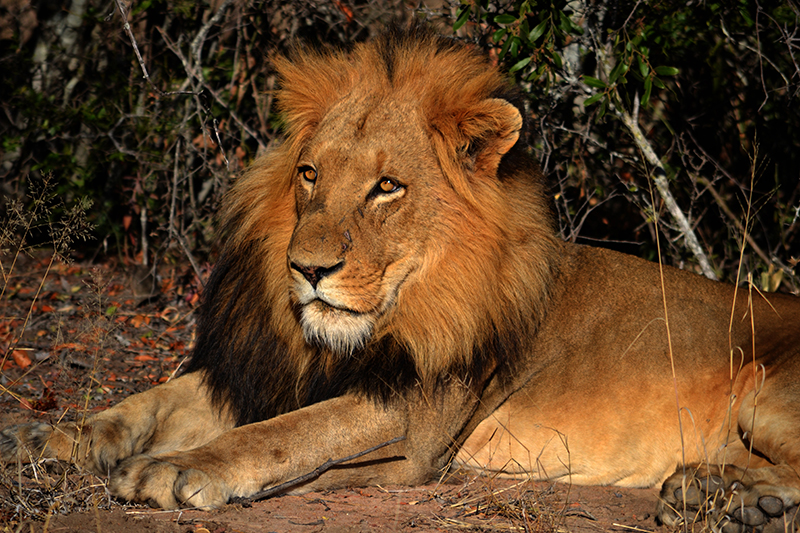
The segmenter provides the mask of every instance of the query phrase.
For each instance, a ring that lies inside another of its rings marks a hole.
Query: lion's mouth
[[[300,321],[305,340],[311,344],[324,346],[339,354],[348,355],[363,347],[371,336],[376,317],[370,313],[364,313],[332,305],[319,297],[301,306]]]
[[[318,297],[313,300],[305,304],[304,306],[316,306],[320,313],[326,313],[332,316],[337,316],[337,312],[346,315],[359,315],[363,313],[357,311],[349,308],[326,301],[323,297]]]

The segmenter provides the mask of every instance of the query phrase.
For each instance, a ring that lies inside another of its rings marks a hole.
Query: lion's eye
[[[383,193],[390,193],[395,192],[401,189],[402,187],[397,181],[391,178],[385,177],[379,181],[378,185],[377,190]]]
[[[307,181],[312,183],[316,181],[317,176],[317,172],[311,167],[307,166],[303,166],[298,169],[299,173],[303,179]]]

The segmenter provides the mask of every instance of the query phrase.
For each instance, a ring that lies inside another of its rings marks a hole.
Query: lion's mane
[[[413,386],[433,387],[452,377],[481,387],[492,372],[509,372],[544,314],[559,247],[542,190],[541,171],[520,141],[490,174],[473,155],[481,151],[485,134],[498,126],[483,107],[488,98],[503,98],[519,106],[518,98],[502,73],[475,52],[453,40],[440,37],[419,24],[390,31],[368,44],[357,45],[351,53],[299,49],[289,58],[275,61],[282,85],[277,97],[285,124],[286,141],[255,161],[230,191],[221,214],[222,252],[206,288],[198,328],[198,339],[187,372],[203,370],[216,400],[231,409],[239,424],[258,421],[352,391],[391,401]],[[451,219],[452,234],[442,236],[442,245],[427,250],[425,282],[401,290],[390,321],[364,348],[346,357],[306,343],[289,297],[290,278],[286,253],[297,218],[292,181],[300,152],[328,110],[354,87],[371,87],[378,96],[412,90],[428,120],[430,138],[446,181],[440,186],[453,188],[464,202],[444,207],[439,216]],[[470,220],[469,232],[464,232],[463,220]]]

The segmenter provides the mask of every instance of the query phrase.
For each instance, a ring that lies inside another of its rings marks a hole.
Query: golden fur
[[[658,515],[665,523],[678,523],[686,508],[699,509],[708,486],[728,490],[720,501],[748,508],[745,519],[724,506],[704,511],[713,521],[739,520],[752,526],[780,520],[800,502],[800,385],[800,304],[791,297],[757,295],[613,252],[563,243],[556,237],[545,198],[541,173],[524,143],[524,115],[503,75],[474,52],[416,25],[355,47],[351,54],[303,50],[276,62],[282,86],[279,96],[287,139],[253,164],[231,191],[221,216],[223,250],[206,289],[197,345],[187,374],[92,417],[85,428],[32,424],[3,431],[0,450],[5,458],[29,459],[40,454],[75,460],[99,473],[110,473],[110,490],[120,497],[164,507],[214,507],[304,474],[332,457],[344,457],[399,436],[404,440],[371,453],[364,461],[329,471],[291,491],[362,484],[423,482],[450,463],[484,473],[642,487],[665,481]]]

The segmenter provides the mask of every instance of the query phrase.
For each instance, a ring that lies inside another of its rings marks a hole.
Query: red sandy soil
[[[418,487],[384,487],[356,488],[273,498],[248,505],[234,504],[213,512],[194,511],[168,512],[117,502],[106,493],[104,480],[62,465],[49,464],[35,470],[0,464],[0,532],[226,532],[501,531],[573,532],[658,530],[653,517],[657,496],[657,489],[639,490],[494,480],[481,477],[462,477]],[[3,359],[0,381],[0,427],[31,421],[77,420],[84,414],[104,409],[131,394],[165,381],[183,363],[193,343],[194,313],[202,284],[193,269],[182,266],[161,267],[155,285],[145,278],[146,270],[113,262],[92,266],[82,263],[49,265],[49,256],[25,260],[17,264],[0,302],[0,353]]]

